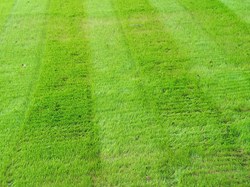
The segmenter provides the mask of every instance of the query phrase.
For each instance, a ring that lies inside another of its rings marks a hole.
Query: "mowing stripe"
[[[0,142],[0,185],[6,185],[6,183],[11,184],[9,177],[6,173],[11,164],[11,160],[13,155],[12,152],[15,146],[17,136],[24,121],[25,114],[28,109],[32,91],[36,83],[37,76],[39,69],[40,60],[43,47],[42,43],[44,18],[42,14],[46,9],[46,5],[47,1],[45,0],[39,2],[39,9],[35,9],[38,5],[37,3],[17,0],[0,36],[0,41],[1,45],[0,48],[1,53],[0,54],[0,85],[1,89],[0,92],[1,96],[0,107],[0,137],[1,135]]]
[[[88,34],[92,50],[93,67],[92,74],[94,86],[95,113],[95,121],[100,127],[101,153],[100,152],[101,161],[100,172],[96,180],[96,186],[115,186],[119,185],[123,186],[138,185],[166,185],[166,181],[160,180],[161,176],[157,171],[161,165],[160,160],[167,159],[160,149],[158,149],[161,145],[168,147],[168,134],[167,129],[162,126],[163,121],[155,110],[155,103],[149,99],[153,89],[146,85],[149,80],[146,75],[142,72],[140,65],[134,57],[121,24],[120,19],[116,18],[116,12],[113,8],[112,2],[108,0],[101,1],[87,1],[86,6],[88,13]],[[150,93],[145,92],[147,88],[150,88]]]
[[[226,124],[230,124],[239,130],[242,135],[242,145],[248,153],[250,145],[246,141],[247,137],[245,133],[249,117],[250,83],[249,62],[250,50],[250,35],[246,24],[241,21],[222,4],[216,1],[212,3],[204,1],[204,5],[199,5],[199,7],[204,9],[199,14],[198,7],[192,9],[191,5],[186,7],[176,1],[168,1],[168,3],[161,1],[154,1],[156,7],[164,14],[165,20],[165,24],[172,29],[172,31],[181,41],[179,42],[185,41],[183,47],[190,49],[192,58],[195,63],[194,69],[196,73],[202,72],[201,77],[205,82],[204,92],[211,96],[214,103],[216,103],[221,114],[221,119],[219,120]],[[171,6],[176,10],[175,12],[167,11]],[[207,11],[205,14],[206,19],[201,20],[201,16]],[[215,15],[219,15],[220,19],[216,20]],[[213,8],[210,6],[218,7],[213,12]],[[211,52],[206,58],[207,51]],[[185,27],[179,27],[179,25],[185,25]],[[237,50],[233,49],[238,46]],[[199,54],[195,52],[199,50]],[[208,7],[207,9],[203,7]],[[224,22],[223,20],[228,20]],[[174,23],[179,23],[178,25]]]
[[[242,65],[246,64],[249,60],[250,50],[250,34],[249,25],[244,22],[232,11],[226,7],[223,3],[218,0],[210,0],[200,1],[196,3],[192,3],[192,1],[188,0],[176,0],[188,11],[189,11],[195,21],[200,24],[200,25],[213,39],[224,51],[226,55],[230,58],[230,62],[238,65]]]
[[[218,106],[226,107],[229,103],[224,100],[235,100],[239,96],[244,97],[246,102],[249,97],[249,91],[245,88],[250,86],[249,79],[249,63],[243,62],[240,64],[234,64],[233,60],[225,54],[223,49],[216,41],[213,37],[209,34],[194,20],[192,15],[175,0],[169,1],[151,0],[151,2],[161,14],[162,20],[168,29],[174,36],[183,50],[187,51],[189,60],[190,61],[188,69],[193,73],[199,76],[202,80],[204,92],[210,96]],[[243,52],[237,56],[245,55]]]
[[[248,0],[219,0],[222,2],[232,10],[236,12],[236,14],[238,14],[241,18],[243,20],[249,24],[250,24],[250,12],[249,14],[250,8],[250,1]]]
[[[4,28],[4,25],[8,19],[11,14],[12,8],[13,8],[16,1],[14,0],[3,0],[1,1],[0,12],[0,31],[1,33],[3,26]]]
[[[149,80],[143,85],[148,94],[147,100],[153,100],[155,108],[160,115],[160,120],[165,122],[158,128],[160,132],[158,136],[154,137],[155,139],[159,138],[159,145],[155,144],[155,152],[160,152],[163,157],[153,157],[158,162],[157,171],[159,176],[158,181],[163,181],[168,185],[178,185],[184,177],[185,173],[192,171],[192,164],[197,158],[203,158],[206,154],[206,148],[212,145],[220,135],[221,129],[215,126],[217,116],[215,107],[210,104],[210,99],[206,97],[202,90],[202,85],[197,75],[188,71],[191,65],[186,51],[179,48],[174,39],[174,35],[169,34],[168,28],[161,24],[159,15],[155,11],[153,7],[144,0],[134,1],[130,0],[125,3],[121,1],[116,1],[117,8],[123,29],[134,57],[140,65],[140,69],[144,74],[144,80]],[[165,137],[165,128],[168,132],[170,137]],[[167,141],[171,145],[165,145]],[[154,169],[156,164],[152,164]]]
[[[249,186],[250,156],[249,134],[250,110],[250,33],[247,11],[243,10],[245,0],[206,0],[198,2],[194,0],[76,0],[41,0],[34,2],[27,0],[17,0],[9,3],[5,0],[0,1],[0,121],[0,186],[172,186]]]
[[[204,156],[204,149],[215,142],[213,134],[220,138],[220,128],[214,128],[214,123],[216,123],[215,114],[207,99],[199,89],[199,81],[197,77],[186,72],[187,62],[185,51],[181,52],[175,44],[171,36],[167,35],[167,31],[159,21],[158,15],[154,15],[154,9],[144,1],[115,1],[114,6],[118,19],[114,19],[115,15],[109,2],[103,3],[97,2],[96,5],[89,3],[89,13],[92,20],[89,24],[93,30],[89,29],[93,48],[96,54],[94,58],[95,66],[95,76],[100,74],[100,78],[95,79],[95,84],[101,84],[95,88],[96,93],[97,106],[107,107],[104,101],[109,100],[115,103],[114,106],[100,110],[100,121],[102,128],[102,150],[101,154],[102,166],[101,178],[98,184],[105,185],[116,185],[120,184],[129,185],[133,183],[155,185],[173,185],[180,180],[187,166],[198,157]],[[110,120],[115,114],[124,117],[126,123],[120,120],[115,123]],[[141,119],[143,123],[139,125],[138,121],[133,122],[130,112],[134,114],[136,120]],[[126,109],[119,112],[118,106],[124,102]],[[106,91],[99,92],[105,89],[104,85],[109,85]],[[137,136],[139,131],[143,131],[143,135]],[[127,104],[132,97],[133,103]],[[149,131],[147,123],[151,124]],[[138,174],[144,167],[144,172]],[[114,59],[121,59],[119,63]],[[204,136],[209,137],[207,142]],[[113,36],[111,42],[109,35]],[[122,140],[114,142],[117,138]],[[147,150],[142,146],[147,145]],[[111,77],[107,81],[105,77]],[[199,126],[201,122],[205,126]],[[175,103],[180,104],[178,108]],[[200,115],[204,117],[199,120]],[[194,134],[199,131],[203,133]],[[115,129],[118,123],[119,128]],[[182,76],[177,78],[177,74]],[[116,153],[116,149],[121,151]],[[131,139],[134,135],[135,140]],[[195,140],[198,144],[194,145]],[[201,142],[205,143],[203,147]],[[130,127],[133,132],[129,131]]]
[[[224,165],[225,172],[219,163],[215,168],[217,173],[221,173],[221,177],[229,178],[228,175],[231,175],[236,166],[243,174],[238,174],[236,180],[224,180],[228,183],[233,183],[237,184],[240,181],[247,182],[247,172],[249,167],[247,150],[241,150],[237,143],[237,137],[234,133],[239,133],[235,127],[229,127],[228,124],[220,126],[219,124],[224,123],[225,114],[220,111],[211,97],[205,97],[206,93],[204,93],[202,85],[206,85],[206,82],[202,82],[199,77],[201,76],[189,71],[188,67],[192,67],[189,61],[183,64],[183,68],[177,67],[178,77],[174,77],[173,81],[171,86],[171,78],[163,75],[161,79],[166,81],[165,87],[161,87],[158,83],[159,88],[166,91],[164,96],[154,93],[158,99],[159,108],[166,117],[166,122],[174,124],[168,127],[173,136],[170,139],[176,149],[180,148],[181,152],[191,156],[191,162],[196,161],[197,157],[210,160],[206,163],[213,163],[210,159],[221,159],[219,154],[215,155],[221,148],[220,143],[227,145],[224,150],[230,150],[231,161]],[[164,49],[168,49],[167,44],[171,44],[169,49],[174,46],[171,41],[166,41],[166,37],[159,36],[159,39],[151,33],[156,33],[159,35],[160,31],[156,32],[146,32],[146,28],[150,28],[156,21],[148,25],[141,20],[144,20],[140,15],[141,9],[148,16],[151,8],[142,1],[132,2],[134,1],[126,1],[126,3],[121,2],[117,9],[121,11],[120,16],[124,18],[123,26],[125,31],[131,47],[131,51],[136,52],[139,60],[145,67],[149,66],[150,71],[146,73],[156,79],[158,73],[164,75],[164,62],[174,61],[177,63],[183,62],[180,53],[174,52],[171,59],[171,52],[167,54],[165,59],[159,54],[164,54]],[[169,179],[174,178],[172,181],[177,181],[186,180],[191,177],[185,176],[185,173],[195,172],[195,168],[191,167],[185,170],[179,169],[179,176],[174,177],[163,171],[163,177],[164,173]],[[215,175],[211,175],[217,180],[210,180],[211,178],[205,170],[200,179],[204,179],[203,175],[208,176],[208,180],[215,184],[219,182],[220,178]],[[245,71],[241,74],[240,71],[233,74],[240,75],[240,79],[249,85]],[[245,98],[249,98],[249,94],[248,90],[244,88],[241,96]],[[240,113],[238,120],[245,119],[247,123],[247,113],[244,114]],[[164,168],[174,168],[175,161],[169,162],[168,160],[169,167]],[[127,21],[128,17],[130,19],[138,18],[138,14],[140,18],[137,22]],[[174,69],[169,68],[165,69],[168,76]],[[233,79],[236,84],[235,76],[230,76],[225,78],[227,80]],[[161,68],[155,70],[156,64],[161,64]],[[231,88],[233,93],[242,93],[232,88]],[[185,163],[177,163],[185,168]],[[205,181],[198,181],[202,184],[208,183]],[[183,77],[180,76],[182,70],[183,72]],[[214,144],[219,147],[213,148]],[[242,154],[235,154],[240,151]],[[134,25],[138,29],[132,28]],[[154,40],[159,43],[154,44]],[[150,19],[147,16],[145,20]],[[198,142],[194,146],[194,142]],[[157,28],[154,24],[154,29]],[[187,133],[187,136],[182,135]],[[162,45],[161,43],[167,42]],[[206,150],[210,147],[209,151]],[[143,33],[138,31],[144,31]],[[183,161],[184,159],[179,159]],[[171,71],[167,72],[170,69]]]
[[[44,53],[41,73],[37,88],[33,96],[33,101],[26,119],[24,129],[14,159],[14,163],[9,170],[13,180],[13,185],[22,186],[91,186],[95,176],[95,172],[98,171],[98,156],[99,152],[98,143],[98,130],[95,126],[92,120],[93,116],[91,82],[89,74],[89,64],[87,43],[82,30],[81,24],[84,17],[83,5],[81,0],[74,1],[60,0],[55,0],[50,3],[48,20],[46,32],[46,49]]]
[[[236,184],[240,181],[247,184],[249,167],[249,145],[247,135],[248,134],[247,125],[249,122],[249,116],[247,111],[249,110],[249,100],[250,96],[249,89],[250,87],[248,62],[243,62],[239,65],[234,63],[231,57],[227,58],[227,54],[223,53],[225,50],[223,46],[218,44],[218,40],[211,36],[200,24],[187,9],[184,8],[176,1],[151,0],[151,2],[161,14],[162,20],[170,31],[175,37],[182,49],[187,50],[190,61],[189,71],[199,76],[201,87],[215,107],[218,115],[216,117],[217,119],[212,127],[204,136],[208,138],[207,133],[210,133],[210,137],[215,140],[212,145],[214,151],[210,151],[202,158],[194,160],[193,167],[188,175],[183,177],[182,184],[192,184],[197,183],[201,185],[204,184],[218,185],[223,177],[225,183],[220,185]],[[196,172],[197,168],[203,168],[203,170]],[[231,46],[237,44],[232,42]],[[218,14],[223,17],[225,14]],[[238,172],[234,172],[236,167]],[[246,47],[243,51],[248,50]],[[236,134],[240,134],[238,137]],[[222,36],[220,38],[222,41]]]

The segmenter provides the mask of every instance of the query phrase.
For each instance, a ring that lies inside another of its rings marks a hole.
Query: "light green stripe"
[[[141,73],[140,67],[136,59],[132,55],[133,53],[128,45],[124,31],[122,30],[122,26],[115,12],[114,8],[109,0],[104,1],[87,1],[88,25],[88,31],[89,39],[92,49],[93,68],[92,73],[94,88],[95,112],[95,120],[100,128],[101,150],[100,160],[101,160],[100,172],[96,180],[96,186],[114,186],[119,185],[123,186],[140,185],[146,185],[148,182],[147,175],[153,179],[148,184],[154,185],[164,185],[165,181],[159,180],[159,175],[155,171],[157,168],[158,158],[161,157],[161,150],[156,149],[157,140],[151,138],[161,134],[159,127],[163,121],[157,121],[158,114],[154,111],[154,103],[144,97],[149,93],[144,93],[143,84],[147,81]]]
[[[14,0],[2,0],[0,6],[0,31],[2,31],[2,29],[4,26],[4,25],[6,22],[11,13],[11,11],[16,1]]]
[[[246,21],[249,25],[250,23],[250,1],[248,0],[219,0],[222,2],[232,10],[236,12],[236,14],[238,14],[242,20]]]
[[[10,183],[13,181],[9,181],[9,176],[7,171],[11,163],[9,162],[12,158],[12,151],[15,146],[16,137],[20,128],[24,121],[25,114],[28,109],[31,94],[34,87],[39,69],[41,54],[43,49],[42,42],[44,27],[44,15],[37,15],[33,10],[37,7],[37,3],[18,0],[15,4],[6,24],[4,30],[0,36],[0,44],[1,42],[0,51],[1,51],[0,56],[0,85],[1,89],[0,108],[0,153],[0,161],[1,165],[0,170],[0,181],[4,186],[6,181]],[[47,0],[42,0],[39,4],[40,8],[38,13],[44,13],[46,9]]]
[[[218,0],[207,0],[201,1],[194,3],[188,0],[178,0],[179,4],[187,11],[191,14],[194,21],[201,26],[201,27],[206,33],[210,35],[211,39],[215,41],[218,45],[224,52],[226,56],[230,59],[230,63],[234,64],[238,66],[242,66],[246,64],[249,58],[250,48],[250,42],[249,25],[243,21],[231,10]]]

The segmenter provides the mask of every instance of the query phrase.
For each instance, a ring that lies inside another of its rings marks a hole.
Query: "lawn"
[[[219,186],[246,187],[250,186],[250,1],[244,0],[84,0],[0,0],[0,186],[61,187],[110,186],[169,186],[188,187],[197,186],[212,187]]]

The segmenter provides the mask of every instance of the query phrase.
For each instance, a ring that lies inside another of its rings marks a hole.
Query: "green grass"
[[[245,0],[206,0],[202,1],[186,0],[73,0],[42,0],[36,1],[20,0],[10,1],[2,0],[0,4],[0,162],[0,186],[146,186],[249,186],[250,156],[250,36],[249,18],[250,3]]]

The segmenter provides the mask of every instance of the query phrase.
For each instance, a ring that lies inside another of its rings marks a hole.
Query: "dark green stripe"
[[[191,164],[196,161],[196,157],[198,157],[210,160],[208,163],[216,167],[218,166],[209,159],[216,159],[219,157],[216,153],[221,149],[228,150],[233,154],[237,151],[238,144],[234,143],[238,137],[233,132],[237,133],[236,128],[231,129],[220,120],[224,118],[224,114],[219,109],[209,94],[204,92],[207,82],[203,82],[202,75],[196,74],[192,71],[193,61],[190,61],[193,57],[189,55],[185,49],[180,48],[174,36],[160,23],[161,17],[145,0],[133,2],[132,0],[125,3],[122,1],[115,1],[116,9],[121,22],[123,31],[132,55],[140,65],[140,73],[150,77],[144,77],[144,83],[142,89],[146,94],[142,93],[146,101],[153,101],[153,107],[160,115],[157,122],[164,121],[161,128],[163,133],[166,128],[170,136],[169,140],[162,132],[162,138],[159,144],[164,157],[158,160],[160,162],[159,166],[160,179],[171,185],[177,184],[177,180],[184,180],[188,183],[185,173],[198,169]],[[241,164],[227,162],[225,167],[229,172],[224,172],[223,169],[219,170],[221,176],[227,176],[232,170],[230,164],[243,169],[241,180],[246,181],[246,167],[242,167]],[[223,142],[227,146],[221,147],[219,142]],[[200,174],[209,178],[206,172]],[[177,171],[182,175],[174,176]],[[232,156],[232,159],[239,159],[237,156]],[[240,159],[241,163],[245,163],[244,159]],[[240,25],[245,28],[244,25]]]
[[[71,2],[58,0],[50,3],[47,27],[45,52],[43,58],[42,68],[38,84],[26,121],[22,136],[18,146],[13,166],[10,171],[15,184],[23,186],[30,185],[34,186],[38,185],[59,186],[57,185],[78,186],[88,186],[92,184],[92,180],[98,167],[99,150],[98,145],[98,129],[93,122],[92,92],[89,72],[90,66],[88,50],[88,43],[84,37],[84,28],[82,24],[85,17],[82,1],[77,1]]]
[[[176,0],[188,11],[189,11],[196,23],[200,25],[214,40],[225,52],[227,56],[231,59],[230,63],[238,65],[243,65],[248,63],[250,54],[250,31],[249,25],[244,22],[232,11],[226,7],[223,3],[218,0],[208,0],[196,2],[194,4],[192,0]]]

